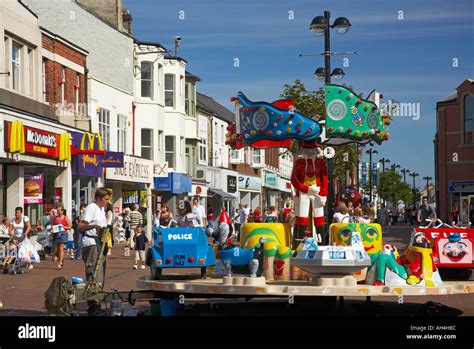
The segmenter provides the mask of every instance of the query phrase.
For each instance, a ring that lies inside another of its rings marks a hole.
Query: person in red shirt
[[[287,202],[284,209],[282,214],[283,216],[283,222],[286,222],[287,220],[287,215],[294,210],[290,206],[290,202]]]
[[[255,209],[254,214],[254,222],[262,222],[262,212],[259,206]]]

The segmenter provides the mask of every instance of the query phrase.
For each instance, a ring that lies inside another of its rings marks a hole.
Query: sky
[[[133,15],[133,34],[136,39],[161,43],[171,52],[174,48],[174,38],[179,35],[182,39],[178,55],[188,60],[187,70],[200,77],[198,92],[210,96],[233,111],[229,98],[242,91],[252,100],[272,101],[280,98],[284,84],[291,84],[298,78],[309,89],[319,89],[323,84],[314,77],[315,68],[324,67],[324,59],[319,56],[299,57],[299,54],[321,53],[324,49],[324,39],[313,34],[309,29],[312,19],[326,11],[331,11],[331,23],[339,16],[347,17],[352,25],[349,31],[342,35],[331,29],[331,51],[336,52],[356,51],[354,55],[345,54],[331,57],[331,68],[342,67],[347,75],[343,79],[332,83],[344,83],[365,96],[374,89],[382,93],[385,101],[392,99],[402,103],[409,103],[413,108],[412,115],[396,116],[390,126],[390,140],[374,147],[378,152],[374,159],[387,158],[402,167],[418,173],[417,186],[422,186],[424,176],[434,177],[434,136],[436,132],[436,102],[453,92],[467,78],[474,79],[474,0],[420,0],[416,1],[398,0],[387,1],[367,0],[352,1],[342,0],[323,1],[319,0],[180,0],[124,0],[124,5]]]

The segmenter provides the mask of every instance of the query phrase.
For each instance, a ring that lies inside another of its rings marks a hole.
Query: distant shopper
[[[262,221],[262,212],[260,206],[257,206],[257,207],[254,212],[254,222],[257,222],[258,223]]]
[[[357,207],[353,209],[353,214],[354,222],[357,223],[370,223],[370,218],[367,218],[363,217],[363,213],[361,208],[359,207]]]
[[[207,217],[204,206],[201,205],[199,199],[200,198],[195,197],[193,200],[193,207],[195,210],[196,215],[197,213],[198,219],[198,224],[203,227],[207,225]]]
[[[146,244],[149,242],[146,236],[143,231],[143,227],[139,225],[139,226],[136,227],[134,239],[135,241],[135,263],[133,267],[134,270],[138,269],[138,265],[141,260],[141,269],[145,269],[145,254]]]
[[[143,217],[141,213],[139,211],[139,206],[136,204],[134,204],[133,209],[130,213],[129,215],[130,227],[130,237],[128,246],[132,249],[134,249],[134,239],[133,239],[135,232],[136,227],[143,224]]]
[[[422,200],[422,205],[418,211],[417,216],[417,220],[419,224],[420,227],[425,227],[427,226],[431,223],[425,220],[427,219],[436,220],[437,218],[436,214],[432,207],[428,205],[428,201],[426,197],[425,196]]]
[[[24,239],[29,237],[31,230],[31,224],[29,218],[23,214],[23,207],[15,207],[15,217],[11,219],[11,226],[13,230],[13,242],[20,242]]]
[[[156,217],[155,226],[157,227],[161,226],[162,227],[169,227],[173,218],[173,214],[171,213],[169,205],[165,204],[163,204],[160,209],[157,213]]]
[[[340,201],[337,206],[336,211],[336,212],[333,217],[333,223],[341,223],[348,222],[348,218],[350,217],[348,213],[348,210],[346,204],[342,201]]]
[[[389,222],[389,214],[385,204],[382,203],[380,208],[377,213],[377,222],[383,227],[387,226]]]
[[[188,201],[184,201],[184,208],[180,210],[180,214],[178,218],[178,223],[179,227],[187,228],[190,227],[194,227],[199,226],[197,221],[197,217],[196,213],[194,213],[190,202]]]
[[[278,220],[278,210],[274,207],[276,206],[271,206],[267,215],[266,218],[265,222],[268,223],[276,223]]]
[[[214,216],[213,211],[210,205],[208,205],[207,208],[207,225],[213,226],[214,224]]]
[[[72,224],[70,220],[66,215],[66,210],[61,206],[57,206],[57,215],[55,218],[53,226],[53,244],[56,245],[55,251],[58,262],[58,264],[56,268],[57,270],[62,269],[64,262],[64,248],[68,240],[68,233],[72,228]]]
[[[283,217],[281,218],[283,218],[283,222],[286,222],[287,220],[286,218],[289,213],[293,211],[293,208],[291,208],[290,202],[286,202],[285,207],[283,210],[283,214],[282,212]]]

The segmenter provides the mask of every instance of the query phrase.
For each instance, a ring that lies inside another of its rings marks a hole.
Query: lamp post
[[[390,163],[390,160],[385,158],[380,159],[379,161],[382,165],[382,172],[386,171],[385,170],[385,164],[388,163],[386,164]]]
[[[403,173],[404,182],[406,185],[406,176],[407,172],[409,175],[410,171],[410,170],[404,168],[400,171]]]
[[[409,175],[413,177],[413,194],[414,196],[413,201],[415,206],[416,200],[415,196],[416,190],[415,192],[416,187],[416,183],[415,180],[418,175],[419,177],[419,174],[415,172],[411,172]]]
[[[331,74],[330,71],[330,59],[331,55],[330,46],[330,29],[335,29],[338,33],[342,34],[347,32],[351,26],[351,25],[348,19],[344,17],[337,17],[333,25],[330,25],[330,11],[324,11],[324,16],[318,16],[314,17],[309,28],[315,35],[319,36],[324,35],[324,43],[325,49],[324,53],[325,61],[325,67],[316,69],[315,75],[318,80],[323,81],[327,84],[331,84],[331,75],[336,79],[342,79],[344,75],[344,71],[340,68],[335,68]],[[334,209],[334,193],[333,168],[332,159],[328,159],[327,163],[328,177],[328,202],[327,206],[328,222],[332,221]]]
[[[371,148],[367,150],[366,153],[369,154],[369,188],[370,202],[372,202],[372,155],[378,154],[378,151],[373,149],[374,148]]]
[[[395,163],[391,165],[391,169],[395,171],[396,171],[397,168],[401,168],[401,166],[397,164],[396,165]]]
[[[425,180],[426,180],[426,186],[427,194],[428,204],[430,204],[430,196],[429,185],[429,181],[433,179],[431,176],[426,176],[422,178]]]

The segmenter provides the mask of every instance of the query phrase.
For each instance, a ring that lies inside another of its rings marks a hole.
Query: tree
[[[300,80],[296,80],[294,84],[292,85],[285,84],[281,96],[283,98],[292,100],[296,109],[302,114],[310,118],[317,120],[325,120],[325,96],[324,89],[321,88],[316,91],[310,91],[306,89],[304,85]],[[347,171],[351,171],[357,167],[357,162],[361,155],[357,153],[355,144],[346,144],[344,145],[334,146],[335,152],[335,156],[333,160],[333,176],[345,180]],[[295,155],[298,149],[298,145],[297,142],[293,142],[290,152]]]
[[[399,203],[397,202],[401,200],[408,203],[411,203],[413,199],[413,194],[411,189],[408,184],[404,183],[401,178],[401,175],[397,173],[394,169],[390,168],[380,174],[379,177],[378,192],[381,197],[389,201]]]

